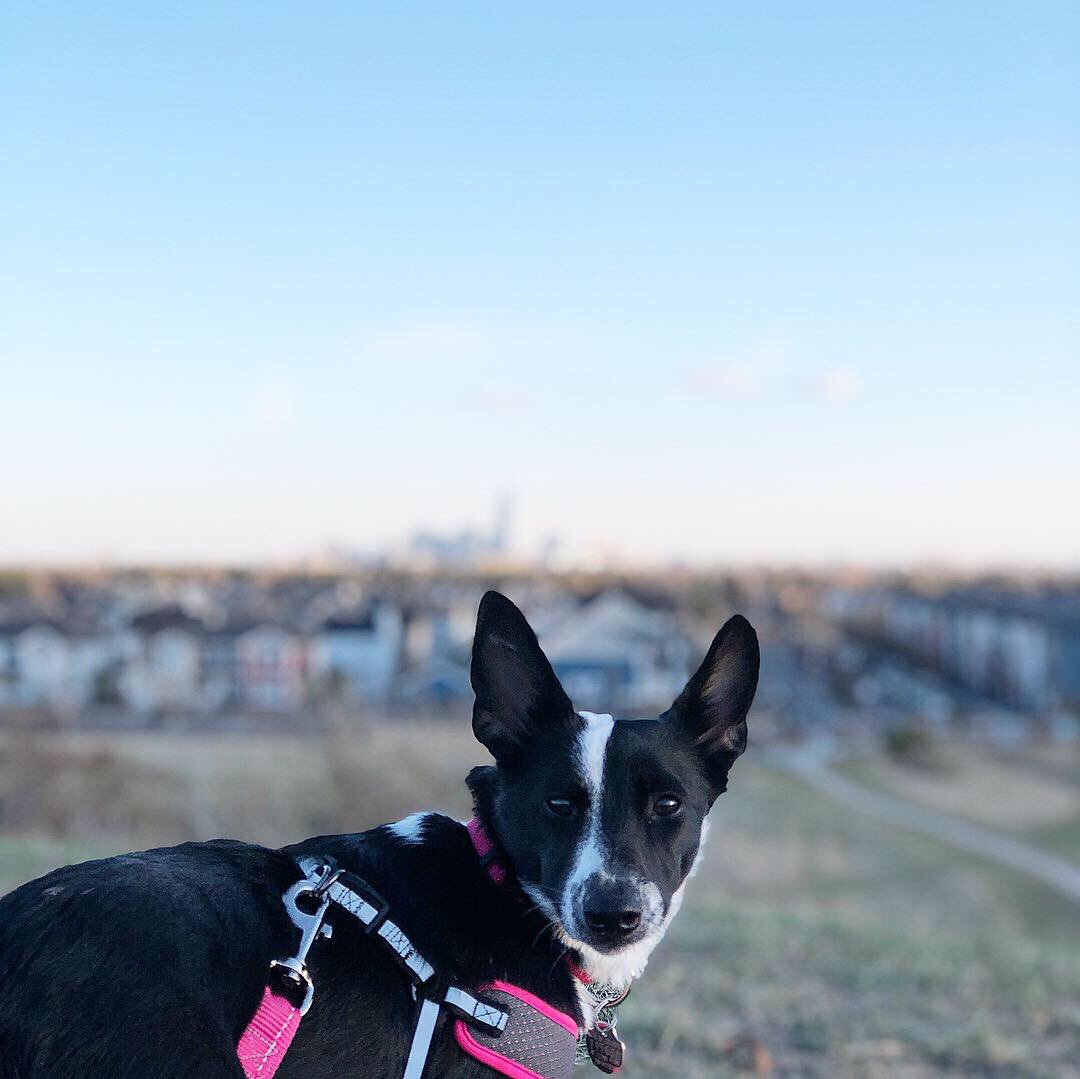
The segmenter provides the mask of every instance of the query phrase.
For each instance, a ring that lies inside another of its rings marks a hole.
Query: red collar
[[[501,849],[492,838],[478,817],[474,815],[466,825],[470,839],[482,866],[492,881],[500,888],[508,888],[511,880],[511,874]],[[592,978],[568,953],[565,961],[570,974],[585,987],[592,983]]]

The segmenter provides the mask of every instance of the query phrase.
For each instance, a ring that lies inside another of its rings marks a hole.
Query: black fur
[[[385,827],[358,835],[313,838],[283,852],[227,841],[184,845],[64,868],[19,888],[0,902],[0,1074],[6,1079],[48,1077],[240,1077],[235,1048],[263,993],[269,961],[294,953],[298,934],[284,912],[280,895],[298,876],[292,854],[326,854],[378,887],[391,906],[393,916],[436,969],[470,988],[499,977],[523,986],[571,1015],[577,1011],[571,980],[542,918],[495,887],[480,867],[464,827],[446,817],[426,817],[423,845],[405,844]],[[333,939],[316,945],[309,960],[317,995],[279,1071],[280,1079],[401,1076],[416,1014],[408,980],[383,946],[364,935],[351,917],[335,913]],[[491,1071],[460,1052],[451,1034],[439,1032],[426,1078],[490,1079]]]

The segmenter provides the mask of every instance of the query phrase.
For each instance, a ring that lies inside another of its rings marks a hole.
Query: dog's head
[[[522,888],[551,921],[562,940],[577,949],[594,975],[623,984],[638,974],[681,902],[682,888],[698,857],[710,807],[726,786],[728,771],[747,743],[746,717],[758,682],[759,652],[755,631],[741,615],[731,618],[715,637],[702,664],[669,710],[655,720],[623,721],[575,710],[522,614],[505,596],[489,591],[481,602],[473,651],[474,733],[496,760],[495,769],[479,769],[469,778],[475,790],[482,791],[498,838],[512,860]]]

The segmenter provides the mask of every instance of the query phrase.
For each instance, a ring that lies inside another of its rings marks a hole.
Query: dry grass
[[[0,740],[0,826],[6,831],[46,838],[114,839],[132,844],[159,844],[227,836],[277,846],[307,835],[361,830],[423,808],[437,808],[461,818],[470,808],[462,778],[473,764],[484,762],[484,752],[461,727],[429,722],[418,726],[377,724],[320,738],[301,736],[203,735],[109,732],[10,737]]]
[[[1011,759],[988,754],[969,745],[945,744],[936,751],[934,769],[920,768],[883,757],[874,758],[866,763],[867,774],[882,788],[946,813],[964,817],[993,828],[1021,833],[1030,828],[1059,824],[1073,820],[1080,822],[1080,784],[1042,769],[1035,769],[1026,758]]]
[[[1036,746],[1016,754],[991,753],[962,743],[942,743],[935,746],[935,767],[922,768],[876,756],[847,762],[839,769],[861,783],[1013,836],[1058,855],[1080,863],[1080,751],[1074,746]]]

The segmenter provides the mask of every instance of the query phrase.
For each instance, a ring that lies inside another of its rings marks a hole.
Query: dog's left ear
[[[740,615],[735,615],[725,623],[714,639],[701,665],[663,718],[675,725],[692,738],[705,763],[706,772],[717,795],[725,789],[727,774],[732,764],[746,747],[747,735],[746,717],[753,700],[758,680],[760,657],[757,635],[749,622]]]
[[[574,720],[573,707],[523,614],[509,599],[494,590],[484,595],[479,608],[471,662],[471,682],[476,695],[473,713],[473,729],[477,738],[499,762],[509,760],[541,730],[552,725],[564,725],[570,730]]]

